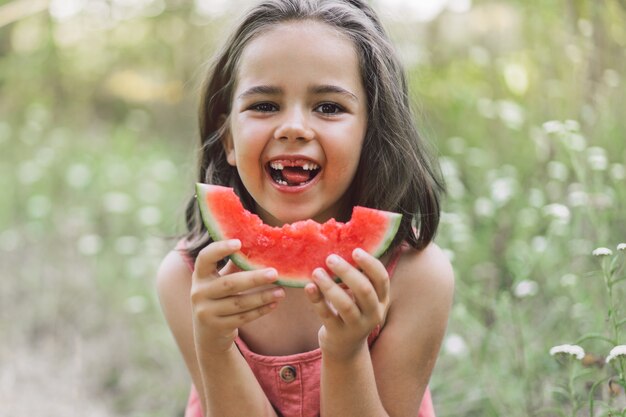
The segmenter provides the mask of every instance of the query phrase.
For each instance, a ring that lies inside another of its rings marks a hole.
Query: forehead
[[[336,29],[324,23],[313,21],[293,21],[279,24],[257,36],[246,45],[241,56],[237,73],[237,84],[238,88],[248,84],[264,83],[279,84],[283,82],[313,80],[319,84],[338,83],[352,89],[361,88],[359,60],[353,41]]]

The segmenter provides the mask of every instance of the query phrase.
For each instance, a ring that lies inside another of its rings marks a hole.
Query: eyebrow
[[[308,89],[309,93],[318,95],[321,94],[339,94],[355,102],[359,102],[357,96],[351,92],[339,86],[330,84],[326,84],[322,85],[313,86]],[[278,95],[283,94],[284,90],[280,87],[269,85],[258,85],[249,88],[237,97],[239,99],[243,99],[255,95]]]
[[[330,93],[339,94],[347,98],[356,102],[359,101],[356,95],[349,91],[339,86],[329,84],[325,85],[321,85],[310,87],[309,91],[315,94],[326,94]]]

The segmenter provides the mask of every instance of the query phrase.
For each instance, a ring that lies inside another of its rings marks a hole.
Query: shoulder
[[[420,251],[411,248],[405,251],[402,255],[391,279],[391,294],[390,305],[385,330],[395,334],[406,341],[417,352],[427,350],[429,355],[435,355],[445,332],[454,294],[454,273],[448,258],[436,244],[432,243]]]
[[[381,398],[400,410],[406,415],[416,415],[436,361],[445,332],[454,292],[454,275],[448,258],[438,246],[432,243],[425,248],[419,251],[412,248],[404,251],[391,278],[391,299],[385,324],[373,348],[372,352],[378,385],[381,389]]]
[[[448,257],[435,243],[431,243],[422,250],[410,248],[404,252],[399,261],[391,281],[392,295],[400,301],[404,298],[411,298],[415,303],[415,297],[432,300],[427,304],[433,302],[450,304],[454,290],[454,273]]]
[[[396,326],[408,335],[418,333],[427,339],[436,340],[443,337],[452,303],[454,291],[454,273],[448,257],[436,244],[432,243],[420,251],[410,248],[403,253],[398,263],[391,280],[391,297],[388,320]],[[417,318],[419,320],[406,320],[407,316]]]
[[[157,292],[162,303],[166,303],[181,291],[186,291],[190,288],[192,272],[189,262],[184,257],[178,249],[173,249],[163,259],[157,271],[156,282]]]

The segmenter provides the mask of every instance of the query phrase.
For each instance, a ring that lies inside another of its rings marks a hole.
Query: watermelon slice
[[[232,261],[242,269],[249,270],[272,267],[277,270],[279,279],[276,284],[292,287],[304,287],[311,279],[312,272],[320,266],[332,274],[325,265],[326,256],[335,253],[354,265],[351,253],[356,248],[360,248],[377,257],[383,254],[392,241],[398,230],[401,219],[401,214],[372,209],[358,206],[354,207],[351,220],[345,224],[331,219],[323,224],[310,220],[300,221],[280,227],[273,227],[265,224],[257,215],[245,210],[232,188],[198,183],[196,187],[198,201],[204,223],[214,241],[237,238],[241,241],[241,249],[231,256]]]

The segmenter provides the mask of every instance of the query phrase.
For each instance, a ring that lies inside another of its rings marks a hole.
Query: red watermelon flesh
[[[198,200],[204,223],[211,237],[216,241],[236,238],[241,241],[241,250],[230,257],[234,263],[244,270],[258,269],[272,267],[276,269],[279,277],[277,284],[286,286],[303,287],[310,281],[312,273],[319,266],[330,272],[324,264],[329,254],[337,254],[353,265],[352,252],[355,248],[360,248],[378,257],[385,252],[398,230],[401,218],[400,214],[355,206],[350,222],[344,223],[332,219],[322,224],[309,220],[300,221],[280,227],[274,227],[267,225],[256,215],[244,209],[238,197],[231,188],[198,183],[196,187]]]

